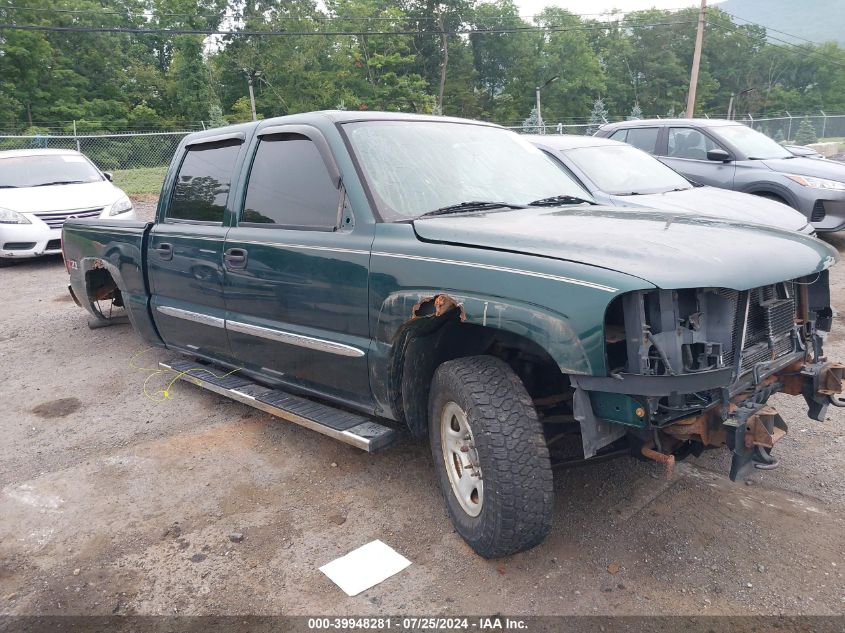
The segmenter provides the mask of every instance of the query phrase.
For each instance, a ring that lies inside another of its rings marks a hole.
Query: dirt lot
[[[556,514],[553,532],[543,546],[497,562],[479,559],[452,530],[436,488],[427,445],[408,440],[375,457],[181,382],[166,400],[154,393],[167,379],[145,371],[171,355],[146,349],[128,326],[88,330],[85,313],[69,301],[61,259],[45,259],[0,269],[0,435],[0,614],[8,614],[598,614],[845,614],[845,410],[832,410],[823,424],[807,419],[800,401],[778,397],[776,402],[791,430],[778,449],[780,469],[755,473],[750,485],[729,482],[727,452],[714,452],[680,465],[671,481],[664,478],[661,466],[624,459],[559,472],[556,482]],[[319,566],[373,539],[381,539],[414,562],[411,567],[363,594],[350,599],[318,571]],[[834,306],[845,313],[845,262],[834,270]],[[834,334],[827,349],[831,357],[845,360],[845,335]],[[244,534],[242,543],[229,541],[233,530]],[[844,251],[845,238],[832,239]]]

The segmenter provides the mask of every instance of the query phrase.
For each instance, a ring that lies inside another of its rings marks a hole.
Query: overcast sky
[[[540,12],[545,6],[557,6],[567,9],[576,14],[593,14],[618,9],[624,12],[647,9],[655,7],[661,9],[673,9],[691,6],[700,6],[700,0],[515,0],[520,9],[520,15],[534,15]],[[715,4],[719,0],[709,0],[708,4]]]

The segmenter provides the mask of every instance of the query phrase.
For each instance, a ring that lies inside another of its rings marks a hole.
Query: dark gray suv
[[[786,203],[805,214],[818,232],[836,231],[845,228],[845,164],[834,161],[797,156],[765,135],[735,121],[707,119],[649,119],[606,124],[595,135],[625,142],[648,152],[689,179],[702,184],[760,195]]]

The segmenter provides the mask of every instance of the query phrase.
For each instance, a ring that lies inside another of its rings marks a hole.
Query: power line
[[[15,10],[31,12],[82,15],[107,15],[145,17],[186,17],[190,18],[239,19],[249,17],[242,13],[236,12],[232,13],[214,14],[142,12],[105,10],[32,7],[17,5],[7,5],[0,7],[0,11]],[[324,21],[398,21],[403,20],[415,22],[424,21],[436,22],[437,17],[431,16],[404,16],[400,18],[379,16],[359,16],[308,15],[299,17],[295,16],[274,16],[272,20],[295,21],[305,20]],[[568,12],[574,17],[625,16],[630,14],[610,10],[597,13],[583,13],[579,14]],[[545,17],[541,14],[515,16],[520,19],[528,20]],[[510,19],[514,16],[490,16],[485,19]],[[680,7],[673,9],[665,9],[669,13],[682,10],[688,7]]]
[[[775,32],[799,40],[812,44],[816,46],[821,46],[820,42],[815,41],[782,31],[773,28],[747,19],[725,11],[722,12],[734,19],[741,20],[748,25],[758,26],[764,28],[767,32]],[[737,26],[743,26],[742,24]]]
[[[765,43],[768,45],[795,55],[800,55],[806,58],[816,55],[821,57],[826,63],[845,69],[845,64],[831,59],[816,49],[808,49],[796,44],[794,44],[778,38],[769,37],[766,39],[772,39],[788,46],[773,43],[769,41]],[[708,21],[708,25],[715,26],[731,33],[740,34],[750,39],[757,39],[743,30],[741,25],[737,25],[731,24],[731,27],[715,22]],[[795,48],[787,48],[791,46]]]
[[[518,33],[547,32],[569,32],[603,30],[607,29],[610,23],[599,25],[561,26],[538,26],[462,29],[448,31],[436,29],[431,31],[409,30],[377,31],[364,30],[350,31],[298,31],[252,30],[190,29],[179,28],[109,27],[60,26],[48,25],[13,24],[0,24],[0,30],[46,31],[51,32],[134,34],[189,35],[273,36],[295,37],[316,36],[413,35],[430,35],[434,34],[457,35],[507,34]],[[624,28],[644,28],[693,24],[692,20],[668,22],[624,24]]]

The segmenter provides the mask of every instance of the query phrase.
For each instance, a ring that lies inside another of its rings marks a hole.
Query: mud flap
[[[740,407],[724,424],[727,429],[727,443],[733,454],[730,472],[730,480],[735,481],[744,479],[754,467],[756,448],[771,449],[787,432],[787,425],[779,414],[771,407],[764,405]]]
[[[603,420],[595,417],[588,393],[577,384],[577,380],[573,378],[572,383],[575,388],[573,399],[574,409],[574,417],[580,425],[584,459],[588,459],[596,455],[599,450],[626,435],[627,431],[624,425]]]

